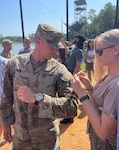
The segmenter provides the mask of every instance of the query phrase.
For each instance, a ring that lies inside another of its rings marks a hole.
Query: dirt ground
[[[61,136],[61,150],[90,150],[90,146],[89,146],[90,144],[88,136],[86,133],[86,126],[87,118],[83,109],[82,105],[79,103],[78,115],[75,117],[74,122],[73,124],[65,124],[67,125],[60,124]],[[6,144],[1,147],[0,146],[0,150],[11,150],[11,144]]]

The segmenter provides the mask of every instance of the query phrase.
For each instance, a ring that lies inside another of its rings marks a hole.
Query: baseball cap
[[[53,47],[58,48],[58,44],[63,36],[62,37],[62,33],[58,30],[52,26],[51,26],[47,24],[39,24],[37,30],[36,29],[36,33],[35,37],[42,38],[43,38]]]
[[[5,39],[3,40],[2,41],[2,45],[11,44],[14,42],[9,39]]]

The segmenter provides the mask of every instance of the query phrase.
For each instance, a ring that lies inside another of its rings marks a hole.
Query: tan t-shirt
[[[118,106],[119,96],[119,75],[115,76],[114,76],[108,80],[106,80],[102,79],[99,83],[98,82],[94,88],[93,98],[93,102],[99,111],[100,115],[103,111],[104,112],[108,115],[116,119],[117,119]],[[110,144],[114,145],[116,144],[117,134],[118,133],[114,133],[114,135],[109,138],[109,140]]]

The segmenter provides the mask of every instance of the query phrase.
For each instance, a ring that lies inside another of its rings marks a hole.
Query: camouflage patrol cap
[[[9,39],[5,39],[3,40],[2,41],[2,45],[12,44],[14,42]]]
[[[55,28],[47,24],[39,24],[37,29],[35,37],[42,38],[43,38],[53,47],[58,48],[58,42],[59,44],[61,37],[62,39],[62,33]]]

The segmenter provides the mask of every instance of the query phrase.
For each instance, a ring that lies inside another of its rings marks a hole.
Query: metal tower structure
[[[78,20],[78,22],[83,19],[86,18],[87,6],[87,4],[85,0],[75,0],[74,3],[74,21],[77,22]]]
[[[87,11],[87,5],[86,0],[75,0],[74,3],[74,23],[71,27],[77,32],[78,32],[82,29],[81,33],[82,31],[85,36],[86,32],[86,25]]]

